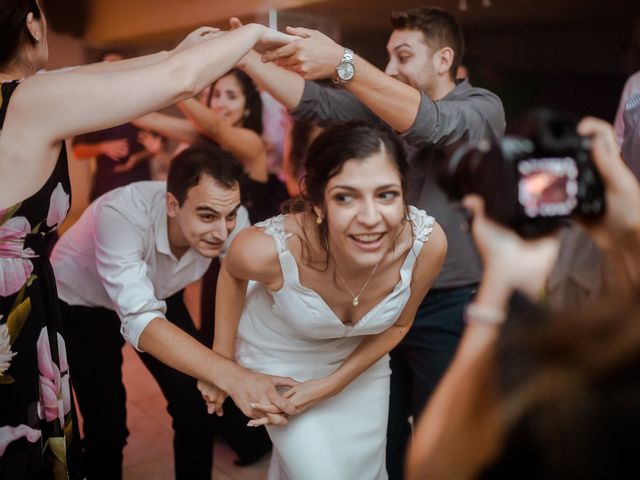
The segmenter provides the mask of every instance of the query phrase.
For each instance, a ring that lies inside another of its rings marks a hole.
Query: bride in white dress
[[[300,383],[283,394],[296,406],[296,414],[285,419],[272,405],[256,404],[256,417],[249,426],[266,424],[274,449],[268,479],[323,480],[363,480],[386,479],[385,456],[390,371],[387,353],[401,341],[411,325],[418,306],[441,268],[446,250],[446,237],[433,218],[404,202],[407,167],[404,149],[395,135],[377,127],[361,124],[349,124],[325,130],[310,147],[305,164],[307,175],[303,186],[304,200],[292,214],[278,216],[239,233],[224,260],[218,282],[214,350],[255,371],[292,377]],[[204,391],[209,404],[220,405],[222,393],[214,400],[213,390]]]

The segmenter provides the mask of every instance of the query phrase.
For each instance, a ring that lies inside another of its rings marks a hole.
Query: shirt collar
[[[457,81],[455,86],[443,99],[449,100],[455,98],[468,92],[472,87],[468,79],[462,79]]]

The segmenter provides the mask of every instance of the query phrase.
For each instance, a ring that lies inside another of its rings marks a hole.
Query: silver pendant
[[[354,306],[358,306],[359,302],[359,298],[358,297],[354,297],[352,304]]]

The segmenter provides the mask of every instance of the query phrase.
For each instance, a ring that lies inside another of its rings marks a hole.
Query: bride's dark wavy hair
[[[31,11],[36,19],[40,19],[42,15],[40,8],[35,0],[0,0],[0,69],[8,66],[15,58],[27,32],[26,27],[26,18]]]
[[[314,205],[326,213],[324,195],[329,180],[340,173],[345,163],[350,160],[364,160],[377,153],[384,151],[400,175],[402,191],[406,209],[407,178],[409,169],[405,148],[396,134],[391,130],[380,125],[359,121],[331,126],[322,132],[309,147],[304,160],[305,175],[300,182],[300,196],[285,204],[284,209],[292,213],[302,212],[315,217]],[[323,221],[317,228],[318,237],[324,256],[324,268],[326,268],[329,256],[328,233],[327,221]],[[303,257],[309,265],[314,265],[310,255]],[[310,245],[305,231],[303,245]]]

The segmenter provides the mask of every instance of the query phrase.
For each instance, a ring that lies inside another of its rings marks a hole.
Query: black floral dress
[[[49,179],[37,193],[12,207],[0,211],[0,478],[5,479],[83,479],[79,469],[80,449],[70,384],[69,370],[54,277],[48,255],[49,248],[55,231],[65,218],[70,205],[70,183],[68,173],[66,150],[63,145],[57,163]],[[8,103],[19,82],[1,83],[0,100],[0,129],[4,122]],[[0,188],[3,183],[0,171]]]

